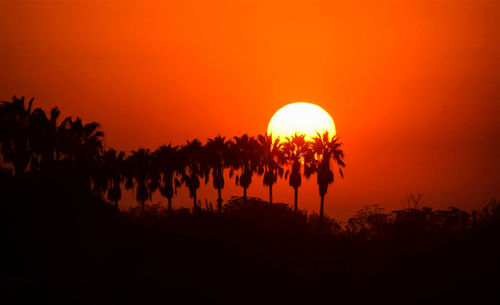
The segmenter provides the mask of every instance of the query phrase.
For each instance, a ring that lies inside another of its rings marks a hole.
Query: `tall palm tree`
[[[172,201],[173,195],[177,193],[177,188],[180,184],[179,180],[175,177],[176,173],[183,173],[183,165],[182,161],[181,154],[177,146],[173,146],[172,147],[170,143],[168,146],[164,145],[158,148],[154,153],[154,164],[162,176],[162,183],[160,186],[160,194],[168,200],[168,211],[171,212],[172,210]]]
[[[258,154],[259,145],[257,141],[254,137],[249,137],[246,133],[243,136],[234,138],[234,142],[230,146],[230,158],[233,170],[241,170],[241,174],[236,176],[236,185],[240,185],[243,189],[243,193],[244,203],[247,199],[247,190],[251,183],[253,174],[257,169],[259,161]]]
[[[30,134],[30,119],[32,111],[33,98],[29,101],[27,107],[25,105],[25,97],[18,99],[15,95],[11,102],[4,101],[0,108],[0,134],[1,150],[4,162],[11,162],[14,168],[16,177],[24,174],[24,172],[30,161],[32,155],[29,138]]]
[[[208,159],[209,164],[212,169],[212,175],[213,187],[218,190],[217,209],[219,213],[222,211],[222,190],[224,187],[224,169],[229,166],[229,151],[230,141],[226,141],[225,137],[221,137],[220,135],[213,138],[214,139],[209,138],[206,147]]]
[[[296,134],[290,138],[287,138],[285,143],[283,143],[283,151],[284,157],[288,163],[291,163],[291,171],[287,170],[285,174],[285,180],[288,176],[289,180],[289,184],[294,190],[294,212],[298,212],[298,190],[301,185],[302,177],[301,169],[303,162],[307,162],[306,155],[309,149],[309,145],[310,143],[305,140],[305,135],[300,135]]]
[[[188,140],[186,145],[182,147],[181,151],[184,161],[185,166],[182,175],[182,180],[187,186],[189,190],[190,198],[193,198],[193,214],[198,210],[197,203],[197,190],[200,186],[200,178],[206,177],[204,178],[207,183],[208,176],[204,152],[204,147],[199,140],[196,139],[191,142]]]
[[[343,175],[342,168],[346,166],[343,161],[344,153],[340,148],[342,145],[334,135],[331,139],[327,131],[322,135],[318,133],[313,140],[311,150],[315,157],[309,159],[308,169],[315,172],[317,175],[317,181],[319,188],[319,193],[321,198],[319,215],[322,219],[324,211],[324,199],[329,185],[334,182],[334,174],[331,168],[331,163],[338,165],[340,175],[343,179]]]
[[[273,205],[273,195],[272,190],[273,186],[276,182],[278,176],[282,176],[284,171],[280,164],[284,164],[284,158],[279,137],[273,140],[272,134],[270,135],[258,135],[259,151],[259,155],[261,159],[259,165],[262,169],[264,173],[263,184],[269,188],[269,203]]]

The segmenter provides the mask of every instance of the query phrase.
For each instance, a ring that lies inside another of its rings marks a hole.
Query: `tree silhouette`
[[[23,175],[25,170],[28,165],[31,158],[30,137],[30,120],[32,112],[32,106],[34,98],[29,101],[27,107],[25,105],[25,97],[18,99],[15,95],[11,102],[4,101],[0,110],[0,117],[1,121],[0,132],[1,151],[5,162],[12,162],[15,171],[15,175],[19,176]]]
[[[287,141],[283,143],[283,151],[284,157],[291,165],[291,171],[287,170],[285,174],[285,180],[288,176],[289,180],[289,184],[294,190],[294,212],[298,212],[298,190],[301,185],[302,177],[301,169],[303,161],[305,162],[306,155],[309,149],[309,143],[305,139],[305,135],[300,135],[296,134],[290,138],[287,138]]]
[[[177,189],[180,185],[180,181],[174,176],[178,173],[182,174],[183,170],[183,161],[181,157],[181,153],[177,146],[172,146],[170,143],[168,146],[164,145],[160,146],[154,153],[154,165],[161,174],[162,176],[162,183],[160,186],[160,194],[168,200],[168,212],[172,211],[172,201],[173,195],[177,193]]]
[[[56,155],[57,154],[58,130],[57,120],[60,114],[59,109],[56,107],[50,111],[50,117],[47,117],[44,111],[40,108],[36,108],[31,115],[30,122],[30,146],[32,151],[31,164],[31,169],[35,171],[38,170],[45,171],[54,166]]]
[[[32,113],[30,117],[30,132],[29,139],[31,152],[30,169],[32,171],[40,171],[40,165],[41,161],[46,155],[44,153],[47,148],[46,146],[49,142],[48,136],[49,132],[49,121],[45,113],[41,108],[36,108]]]
[[[314,153],[314,158],[307,157],[308,165],[307,171],[314,171],[317,175],[317,183],[319,187],[319,193],[321,198],[319,215],[322,219],[324,211],[324,198],[327,192],[329,185],[334,182],[334,174],[331,168],[331,161],[339,166],[339,172],[341,177],[343,178],[342,168],[346,166],[343,160],[344,153],[340,148],[342,144],[338,140],[334,135],[331,140],[327,131],[326,131],[322,135],[318,133],[314,139],[311,148],[311,152]]]
[[[105,175],[109,182],[110,187],[108,189],[107,196],[108,200],[109,200],[115,204],[115,207],[118,211],[119,209],[118,203],[122,196],[120,184],[121,184],[123,177],[124,166],[125,158],[125,153],[120,151],[118,154],[115,150],[111,149],[112,150],[105,151],[103,155],[103,168],[105,168]]]
[[[200,186],[200,178],[208,179],[207,169],[206,164],[204,152],[204,148],[202,144],[199,140],[196,139],[191,142],[187,140],[187,145],[183,146],[181,151],[184,162],[184,169],[182,173],[182,182],[186,184],[189,190],[190,198],[193,198],[193,212],[196,212],[198,208],[197,205],[197,190]]]
[[[78,117],[74,122],[69,116],[57,127],[57,121],[60,111],[56,108],[52,109],[49,119],[42,109],[38,108],[32,111],[33,98],[25,108],[24,98],[18,99],[15,95],[12,102],[4,102],[0,110],[0,117],[2,134],[1,138],[3,159],[7,162],[12,162],[16,175],[22,175],[30,162],[33,172],[53,165],[54,159],[59,160],[60,155],[64,155],[66,166],[72,168],[71,175],[78,178],[78,184],[89,188],[92,169],[96,164],[102,150],[102,144],[103,134],[98,123],[83,124]]]
[[[141,211],[144,212],[145,207],[145,203],[150,197],[151,190],[148,186],[151,181],[151,158],[149,149],[142,149],[142,148],[136,151],[132,151],[132,155],[127,158],[126,161],[128,169],[126,170],[128,177],[126,188],[131,188],[131,184],[134,179],[137,186],[136,195],[136,199],[141,205]]]
[[[112,184],[111,185],[109,177],[110,175],[110,168],[109,170],[110,165],[104,159],[104,154],[97,160],[92,163],[93,168],[89,171],[90,178],[91,188],[93,192],[98,194],[102,196],[106,194]]]
[[[259,163],[259,167],[263,169],[264,173],[263,184],[269,188],[269,203],[272,204],[273,202],[273,198],[272,187],[276,182],[278,176],[282,177],[284,169],[279,165],[284,163],[284,158],[279,137],[273,141],[272,135],[258,135],[259,150],[259,154],[261,159]]]
[[[258,149],[259,151],[259,145],[257,141],[254,137],[250,137],[245,133],[242,137],[234,137],[234,142],[231,142],[230,155],[233,170],[241,170],[240,176],[236,175],[236,185],[240,185],[243,189],[243,196],[245,202],[247,198],[247,190],[252,181],[252,177],[258,166],[259,160]]]
[[[99,130],[100,126],[99,123],[95,122],[84,124],[79,117],[74,120],[70,117],[67,117],[61,124],[58,129],[60,134],[61,142],[60,149],[64,154],[68,160],[75,164],[83,163],[85,161],[97,159],[102,151],[103,147],[102,140],[104,136],[103,132]]]
[[[219,213],[222,211],[222,190],[224,187],[224,169],[229,166],[230,161],[229,158],[230,158],[229,153],[230,141],[226,141],[225,138],[219,135],[214,138],[209,138],[206,146],[206,150],[208,158],[208,162],[212,170],[212,175],[213,187],[217,190],[218,194],[217,203],[217,209]]]
[[[103,149],[102,141],[104,136],[103,132],[99,130],[101,126],[96,122],[84,124],[80,118],[73,120],[70,116],[63,121],[59,127],[60,149],[64,156],[66,165],[72,168],[72,174],[79,185],[87,189],[90,189],[93,172],[99,171],[99,159]]]

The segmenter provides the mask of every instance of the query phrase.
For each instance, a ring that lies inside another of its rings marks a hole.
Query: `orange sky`
[[[500,35],[500,6],[498,1],[469,0],[427,1],[138,1],[0,1],[0,98],[5,101],[13,95],[35,96],[37,105],[45,107],[59,106],[64,114],[101,122],[109,146],[126,150],[142,147],[155,148],[162,143],[184,144],[186,139],[213,137],[219,133],[227,136],[264,133],[273,113],[289,102],[306,101],[318,104],[332,115],[346,152],[346,179],[335,183],[326,196],[326,213],[341,218],[351,214],[364,205],[377,203],[389,209],[402,208],[409,192],[423,191],[425,203],[441,208],[451,205],[468,208],[484,205],[492,197],[500,198]],[[316,210],[319,200],[313,179],[300,192],[303,206]],[[274,195],[278,201],[292,202],[292,188],[281,184]],[[259,177],[254,179],[249,194],[266,197]],[[216,197],[208,187],[200,197]]]

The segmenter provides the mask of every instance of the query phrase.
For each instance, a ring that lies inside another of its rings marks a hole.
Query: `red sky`
[[[326,195],[326,213],[341,218],[350,215],[364,205],[377,203],[389,210],[403,207],[408,193],[418,191],[424,193],[424,202],[439,209],[454,205],[460,208],[472,208],[484,205],[492,198],[500,199],[500,34],[500,3],[494,0],[362,1],[14,1],[0,0],[0,99],[7,100],[13,95],[35,97],[37,105],[47,109],[57,105],[64,115],[81,116],[85,121],[99,121],[105,130],[107,146],[125,150],[141,147],[154,148],[163,143],[184,144],[186,139],[204,139],[220,134],[228,136],[264,133],[273,113],[289,102],[306,101],[318,104],[332,115],[346,152],[345,181],[337,180]],[[319,200],[313,179],[301,189],[302,207],[317,209]],[[292,189],[282,182],[274,194],[278,201],[292,202]],[[248,194],[266,197],[260,177],[255,178]],[[214,202],[215,194],[209,183],[200,196]],[[178,201],[187,201],[184,188]],[[237,190],[228,187],[225,198]]]

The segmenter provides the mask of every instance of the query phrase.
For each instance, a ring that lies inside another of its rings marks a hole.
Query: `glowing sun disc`
[[[280,137],[281,141],[286,139],[284,138],[293,136],[295,133],[300,134],[305,134],[306,140],[310,140],[317,135],[317,131],[322,135],[326,130],[332,138],[336,133],[336,129],[332,117],[323,109],[321,107],[314,104],[303,102],[289,104],[278,110],[272,117],[268,125],[267,132],[268,134],[272,134],[273,138]]]

